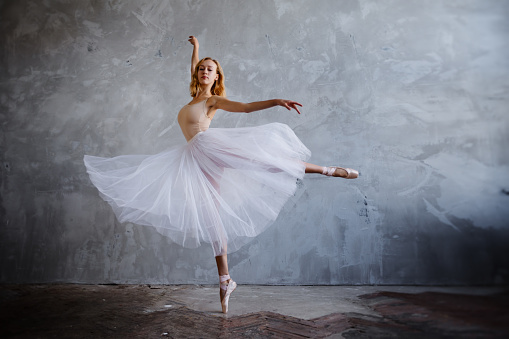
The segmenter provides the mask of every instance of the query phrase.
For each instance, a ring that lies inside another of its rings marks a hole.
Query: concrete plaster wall
[[[251,114],[217,113],[212,127],[253,126],[275,121],[288,124],[313,152],[312,163],[339,164],[360,169],[362,176],[354,182],[307,175],[272,227],[230,257],[230,273],[241,283],[274,284],[501,284],[509,282],[509,38],[509,2],[477,0],[453,1],[335,1],[273,0],[105,1],[24,0],[0,2],[0,129],[0,216],[0,282],[163,283],[216,283],[217,275],[210,245],[193,250],[180,248],[147,227],[119,223],[88,179],[82,160],[84,154],[110,157],[123,154],[152,154],[185,141],[175,120],[178,109],[189,101],[188,86],[191,48],[186,37],[194,33],[201,41],[201,55],[219,59],[226,73],[227,94],[231,100],[248,101],[282,97],[300,101],[304,106],[302,116],[278,108]]]

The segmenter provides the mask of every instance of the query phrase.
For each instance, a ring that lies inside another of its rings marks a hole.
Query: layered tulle
[[[295,192],[297,179],[304,175],[305,166],[302,162],[309,158],[310,152],[287,125],[276,123],[261,126],[244,128],[211,128],[194,136],[187,144],[174,147],[154,155],[127,155],[110,158],[85,156],[84,161],[92,182],[98,189],[102,198],[110,204],[119,221],[151,226],[180,245],[192,248],[200,246],[204,242],[212,244],[215,256],[233,252],[264,230],[275,220],[286,201]]]

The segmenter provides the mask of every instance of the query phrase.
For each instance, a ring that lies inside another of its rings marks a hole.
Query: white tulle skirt
[[[155,155],[127,155],[110,158],[85,156],[84,161],[92,182],[98,189],[102,198],[110,204],[119,221],[151,226],[183,247],[196,248],[204,242],[212,244],[215,256],[234,252],[251,239],[262,232],[275,220],[286,201],[296,190],[297,179],[303,177],[305,169],[303,162],[309,158],[310,152],[286,124],[274,123],[262,126],[242,128],[212,128],[198,134],[185,145],[177,146]]]

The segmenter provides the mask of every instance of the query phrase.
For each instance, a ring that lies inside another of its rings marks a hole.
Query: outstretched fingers
[[[295,101],[287,100],[284,102],[284,106],[289,110],[293,109],[297,111],[299,115],[301,113],[298,107],[297,106],[303,107],[301,106],[303,105]]]

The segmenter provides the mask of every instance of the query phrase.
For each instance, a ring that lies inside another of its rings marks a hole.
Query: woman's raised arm
[[[191,77],[193,77],[196,66],[198,64],[199,60],[199,44],[198,39],[194,36],[189,36],[189,37],[188,41],[194,46],[193,49],[192,57],[191,62]]]
[[[246,103],[231,101],[224,97],[216,96],[212,97],[211,106],[217,109],[220,109],[231,112],[243,112],[248,113],[265,109],[276,106],[281,106],[286,108],[289,110],[294,109],[299,115],[300,112],[297,106],[303,107],[302,105],[296,101],[280,99],[276,99]]]

